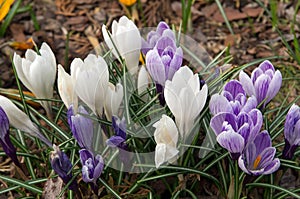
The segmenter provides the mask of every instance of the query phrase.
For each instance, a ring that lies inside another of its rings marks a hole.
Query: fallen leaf
[[[63,180],[62,182],[61,178],[57,177],[58,178],[52,178],[48,179],[46,183],[45,184],[43,192],[43,197],[41,198],[55,199],[57,198],[62,190],[63,184]],[[63,196],[59,197],[62,198],[66,198]]]
[[[31,36],[29,39],[24,42],[16,42],[18,41],[10,42],[9,44],[10,46],[16,49],[23,50],[32,49],[34,46],[34,42]]]
[[[8,13],[10,9],[10,6],[13,4],[14,0],[0,0],[0,21],[2,21]]]
[[[242,12],[239,11],[239,10],[229,7],[225,7],[224,10],[228,20],[230,21],[242,19],[250,17],[256,17],[261,13],[263,12],[263,8],[255,8],[247,7],[242,9]],[[213,18],[213,19],[219,22],[225,22],[225,21],[219,10],[218,10],[214,13]]]

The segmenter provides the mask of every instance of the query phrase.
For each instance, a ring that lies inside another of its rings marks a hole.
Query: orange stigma
[[[258,155],[254,162],[253,167],[255,170],[259,164],[261,160],[261,155]]]

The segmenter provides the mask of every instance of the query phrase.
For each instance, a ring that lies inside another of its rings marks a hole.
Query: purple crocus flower
[[[16,166],[21,167],[19,160],[17,159],[16,150],[16,149],[12,143],[9,136],[9,120],[5,112],[1,106],[0,107],[0,143],[4,151],[8,157],[10,157],[13,162],[14,162]]]
[[[165,30],[170,30],[169,26],[164,22],[160,22],[157,27],[156,31],[150,31],[147,36],[147,41],[145,41],[142,37],[142,49],[141,49],[143,54],[146,55],[148,51],[153,49],[157,42],[160,38],[163,35]],[[171,34],[169,31],[168,33],[164,33],[166,34]],[[172,33],[174,34],[173,31]],[[174,36],[175,38],[175,35]]]
[[[176,47],[175,37],[169,36],[173,34],[166,35],[168,34],[161,36],[160,38],[157,42],[153,50],[148,51],[146,55],[146,66],[149,73],[155,82],[155,83],[164,87],[166,80],[172,80],[173,77],[176,71],[181,67],[183,59],[183,52],[181,48],[182,47]],[[163,32],[173,32],[170,30],[166,30]]]
[[[262,131],[264,132],[259,133],[252,142],[248,144],[248,145],[241,156],[239,158],[238,163],[240,168],[246,173],[252,175],[265,175],[270,174],[276,171],[280,166],[280,162],[278,158],[274,158],[275,156],[276,150],[272,145],[270,137],[268,132],[266,131]]]
[[[293,104],[287,114],[284,128],[285,146],[283,152],[283,157],[287,159],[292,159],[297,147],[300,145],[300,109],[298,105]]]
[[[79,106],[77,114],[74,115],[73,106],[71,105],[67,113],[68,118],[68,122],[69,124],[74,137],[77,141],[79,145],[81,148],[85,148],[90,150],[92,149],[93,137],[93,125],[92,120],[88,117],[89,113],[85,110],[83,106]]]
[[[118,117],[114,116],[113,115],[112,122],[112,126],[115,132],[115,135],[110,137],[106,142],[107,145],[111,147],[118,147],[120,160],[124,163],[125,167],[128,167],[129,162],[129,158],[127,154],[128,146],[126,143],[126,122],[124,117],[121,121]]]
[[[71,169],[72,171],[72,165],[68,157],[64,152],[60,151],[59,147],[55,145],[53,145],[54,151],[52,152],[51,153],[50,159],[51,165],[53,169],[59,176],[63,181],[66,185],[72,178],[72,174]],[[77,183],[74,179],[69,186],[69,189],[74,191],[78,191],[78,188]]]
[[[236,160],[243,151],[249,142],[251,142],[259,132],[262,126],[262,122],[263,120],[261,112],[257,109],[253,109],[248,113],[242,112],[236,116],[235,114],[231,113],[227,113],[223,112],[219,113],[212,118],[210,124],[211,127],[214,131],[217,136],[217,141],[221,146],[229,151],[231,155],[232,159]]]
[[[91,183],[94,185],[96,185],[97,180],[100,176],[104,167],[104,162],[102,156],[98,154],[95,156],[91,151],[84,149],[83,149],[79,151],[80,155],[80,158],[82,166],[82,175],[83,181],[87,183]]]
[[[263,102],[263,103],[260,108],[265,108],[265,107],[271,100],[271,99],[275,97],[279,90],[281,86],[282,82],[282,77],[281,72],[277,70],[275,71],[274,67],[270,61],[266,60],[259,65],[259,67],[254,70],[251,75],[251,80],[250,78],[245,72],[241,71],[239,77],[239,79],[245,90],[248,95],[250,96],[254,95],[256,97],[258,105],[259,104]]]
[[[257,102],[256,97],[252,96],[247,99],[245,90],[240,82],[236,80],[231,80],[225,85],[221,94],[214,94],[211,98],[209,105],[210,110],[213,115],[215,115],[221,112],[228,112],[237,115],[241,112],[248,112],[253,109],[257,106]]]

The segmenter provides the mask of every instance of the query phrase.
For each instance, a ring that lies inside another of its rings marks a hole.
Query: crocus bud
[[[74,82],[73,86],[75,86],[75,91],[78,97],[98,116],[102,116],[103,112],[103,109],[105,101],[105,94],[107,90],[109,81],[109,76],[108,67],[105,61],[102,57],[90,54],[82,61],[81,59],[77,58],[74,59],[71,64],[71,72],[72,80],[74,77]]]
[[[11,158],[11,159],[15,164],[16,166],[20,167],[20,163],[18,159],[17,160],[16,149],[12,143],[9,136],[9,121],[7,116],[5,112],[1,106],[0,107],[0,143],[3,149],[7,156]]]
[[[23,112],[13,103],[7,98],[3,96],[0,95],[0,106],[2,107],[6,114],[11,125],[16,128],[29,134],[40,139],[41,140],[50,147],[52,146],[51,142],[42,135],[36,125],[32,123],[28,116]]]
[[[122,102],[123,98],[123,88],[122,84],[118,83],[115,87],[112,83],[109,82],[108,84],[108,88],[106,94],[104,109],[105,109],[106,118],[110,121],[112,120],[112,116],[114,115],[118,115],[119,108]]]
[[[266,131],[262,131],[264,132],[259,133],[252,142],[248,144],[248,145],[241,156],[239,158],[238,163],[240,168],[246,173],[252,175],[267,175],[272,173],[276,171],[280,166],[280,162],[278,158],[274,158],[276,153],[276,149],[272,146],[271,139],[268,132]]]
[[[285,125],[284,128],[285,146],[283,152],[283,157],[287,159],[292,159],[297,148],[300,144],[300,109],[298,105],[293,104],[290,109],[286,117]]]
[[[147,90],[149,82],[148,73],[146,70],[147,69],[143,66],[142,65],[138,74],[138,81],[137,86],[138,94],[140,95],[144,94],[142,98],[144,101],[147,101],[148,96],[146,95],[143,93]]]
[[[25,54],[25,58],[21,58],[20,56],[15,53],[13,59],[14,64],[17,72],[18,77],[22,82],[37,98],[44,99],[49,99],[53,98],[53,85],[55,80],[56,74],[56,60],[54,55],[50,47],[45,43],[43,43],[39,51],[40,55],[34,51],[30,49],[27,50]],[[47,114],[51,115],[51,101],[40,101],[41,105],[46,109]]]
[[[65,184],[69,183],[72,178],[72,174],[71,169],[72,171],[72,165],[68,157],[64,152],[60,151],[59,147],[55,145],[53,145],[53,147],[54,151],[52,152],[51,153],[50,159],[51,165],[53,169],[59,176],[63,181]],[[78,187],[77,188],[77,183],[74,179],[69,186],[69,188],[70,190],[77,191]]]
[[[118,58],[119,56],[117,52],[118,51],[119,52],[121,57],[125,59],[125,62],[128,70],[131,74],[135,74],[137,72],[140,54],[141,46],[141,38],[140,33],[133,21],[129,20],[126,16],[122,16],[119,20],[118,22],[114,20],[112,24],[112,31],[111,36],[110,38],[105,25],[102,26],[102,33],[105,41],[107,45],[111,50],[112,48],[112,53]],[[117,49],[114,48],[116,47]]]
[[[162,163],[167,162],[171,163],[175,161],[176,157],[179,152],[177,148],[177,144],[179,135],[177,128],[174,122],[171,118],[166,115],[162,115],[162,118],[157,122],[153,125],[156,129],[154,133],[154,138],[157,144],[155,150],[155,164],[157,169]]]
[[[110,137],[106,142],[107,145],[114,148],[115,147],[117,147],[119,150],[119,158],[124,164],[126,169],[127,168],[129,167],[130,158],[128,152],[127,154],[128,146],[126,142],[126,122],[124,117],[121,121],[118,117],[114,116],[112,118],[112,126],[115,132],[115,135]]]
[[[64,68],[59,64],[58,67],[58,75],[57,79],[58,91],[61,98],[68,110],[71,104],[73,104],[77,105],[77,96],[74,90],[74,88],[72,78],[69,74],[65,72]]]
[[[271,62],[266,60],[259,65],[259,67],[254,70],[251,75],[251,80],[249,77],[245,72],[241,71],[239,75],[239,79],[245,90],[248,95],[250,96],[254,95],[257,99],[257,103],[259,104],[263,102],[261,108],[265,108],[265,107],[271,100],[271,99],[275,97],[279,90],[281,86],[282,82],[282,77],[281,72],[277,70],[275,71],[274,67]]]
[[[83,149],[79,151],[80,155],[80,158],[82,166],[82,177],[83,181],[87,183],[91,183],[96,184],[97,180],[100,176],[104,167],[104,162],[102,156],[98,154],[95,157],[93,153],[88,150],[84,149]]]
[[[197,74],[193,74],[192,70],[189,67],[185,66],[179,69],[175,74],[172,81],[168,80],[166,82],[164,92],[166,103],[171,111],[175,118],[176,123],[182,138],[185,138],[190,132],[194,124],[194,121],[199,114],[203,108],[206,102],[208,91],[207,85],[204,85],[200,90],[200,83],[199,78]]]
[[[89,115],[87,111],[85,110],[83,106],[79,106],[77,114],[74,115],[73,106],[71,105],[68,111],[68,122],[74,137],[78,143],[81,148],[85,148],[90,150],[92,149],[93,139],[93,125],[92,120],[88,117]]]

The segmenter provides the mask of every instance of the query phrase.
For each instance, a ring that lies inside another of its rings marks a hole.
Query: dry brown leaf
[[[230,21],[242,19],[250,17],[255,17],[259,16],[259,14],[263,12],[263,8],[253,8],[247,7],[242,9],[242,12],[241,12],[238,10],[231,7],[225,7],[224,10],[228,20]],[[218,10],[214,13],[213,18],[213,19],[219,22],[225,22],[225,21],[219,10]]]
[[[43,198],[52,199],[56,199],[58,195],[59,195],[62,190],[63,184],[63,182],[61,178],[57,177],[58,178],[52,178],[48,179],[46,183],[45,184],[43,192]],[[59,197],[62,198],[66,198],[63,196]]]

